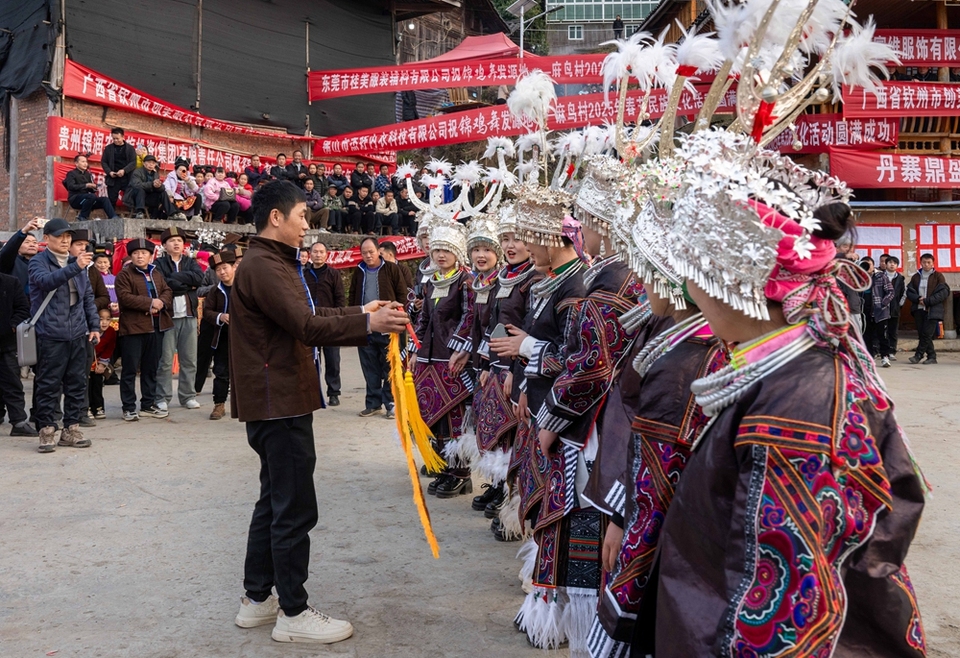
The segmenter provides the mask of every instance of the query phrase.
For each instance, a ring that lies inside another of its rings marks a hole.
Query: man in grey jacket
[[[68,254],[73,235],[70,226],[64,219],[50,219],[43,228],[47,249],[30,260],[28,267],[32,316],[36,314],[48,294],[53,292],[50,302],[38,320],[36,327],[38,361],[36,365],[34,414],[40,434],[38,452],[54,452],[56,445],[80,448],[89,447],[92,443],[82,435],[79,425],[83,409],[88,368],[86,342],[99,342],[100,326],[90,280],[85,268],[92,262],[93,253],[86,251],[74,258]],[[57,426],[54,416],[59,408],[61,391],[63,395],[63,428],[58,445],[55,439]]]

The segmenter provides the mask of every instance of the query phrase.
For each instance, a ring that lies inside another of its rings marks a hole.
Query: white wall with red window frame
[[[933,254],[936,269],[942,272],[960,272],[960,224],[922,224],[917,226],[916,244],[917,248],[917,263],[924,252]]]
[[[883,253],[898,258],[900,262],[900,271],[904,269],[903,228],[900,224],[858,224],[856,228],[857,236],[856,252],[859,258],[868,257],[872,258],[875,264],[879,266],[879,258]]]

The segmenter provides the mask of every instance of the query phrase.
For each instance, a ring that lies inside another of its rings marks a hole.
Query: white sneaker
[[[168,403],[165,401],[158,401],[154,406],[161,411],[168,411]]]
[[[252,628],[277,622],[278,607],[278,596],[272,595],[265,601],[258,604],[254,604],[246,597],[242,597],[241,602],[240,609],[235,619],[235,624],[240,627],[245,628]]]
[[[195,399],[189,399],[183,406],[188,409],[197,409],[201,407],[201,404]]]
[[[123,420],[129,422],[135,422],[139,420],[139,414],[135,411],[124,411],[123,414]]]
[[[883,357],[881,361],[881,367],[888,368],[892,366],[888,357]]]
[[[303,613],[293,617],[288,617],[280,610],[271,636],[273,640],[280,642],[298,642],[327,644],[342,641],[352,636],[354,629],[348,621],[338,620],[331,618],[312,607],[308,607]]]

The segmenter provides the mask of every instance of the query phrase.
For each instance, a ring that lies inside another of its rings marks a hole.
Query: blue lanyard
[[[308,286],[305,279],[303,271],[303,264],[299,261],[299,251],[297,257],[297,264],[298,274],[306,296],[309,307],[311,311],[312,315],[316,316],[316,309]],[[314,361],[318,376],[318,384],[320,388],[320,394],[321,408],[326,408],[325,400],[322,391],[322,385],[323,381],[321,367],[319,348],[313,346],[313,353]]]

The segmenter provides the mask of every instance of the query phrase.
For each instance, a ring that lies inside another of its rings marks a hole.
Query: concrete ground
[[[391,422],[380,416],[362,420],[363,390],[355,349],[343,349],[343,405],[315,413],[320,521],[312,536],[311,578],[307,585],[313,603],[330,614],[350,619],[357,629],[354,638],[329,647],[273,643],[269,626],[245,631],[233,625],[240,596],[246,529],[257,493],[258,460],[246,443],[242,426],[232,420],[209,421],[210,391],[200,396],[204,408],[194,412],[175,407],[168,420],[119,421],[118,387],[107,388],[108,418],[88,433],[95,445],[86,451],[62,448],[47,456],[35,453],[36,440],[2,437],[0,447],[0,657],[17,658],[52,655],[62,658],[124,657],[153,658],[313,656],[395,657],[538,656],[511,624],[522,599],[514,544],[496,543],[480,513],[470,511],[470,495],[451,500],[427,499],[441,549],[441,560],[432,559],[417,519],[403,457]],[[903,354],[892,369],[881,371],[898,403],[898,415],[935,489],[907,562],[918,593],[932,656],[960,656],[960,477],[960,446],[956,432],[960,419],[960,355],[942,355],[939,366],[909,366]]]

